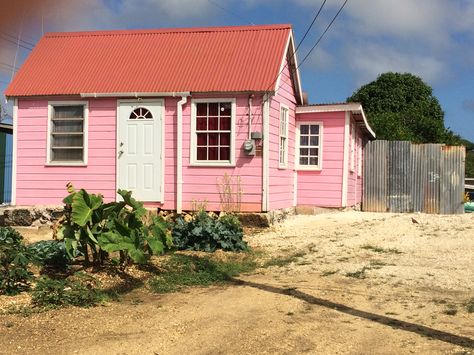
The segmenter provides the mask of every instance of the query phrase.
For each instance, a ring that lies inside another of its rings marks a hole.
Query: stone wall
[[[47,207],[39,208],[27,207],[23,208],[17,207],[7,207],[5,208],[0,208],[0,226],[29,226],[38,227],[44,225],[50,225],[58,220],[63,214],[63,207]]]

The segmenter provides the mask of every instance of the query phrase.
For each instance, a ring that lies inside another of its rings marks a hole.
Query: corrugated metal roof
[[[348,103],[337,103],[327,104],[325,103],[304,105],[300,105],[296,107],[296,113],[300,114],[318,112],[327,112],[346,111],[350,111],[357,122],[361,130],[371,139],[375,139],[376,137],[375,133],[370,126],[368,122],[361,104],[357,102],[350,102]]]
[[[266,26],[250,26],[203,28],[82,32],[48,33],[38,43],[5,92],[6,96],[77,95],[83,93],[173,92],[230,92],[269,91],[274,90],[275,81],[285,54],[291,30],[291,25],[270,25]]]

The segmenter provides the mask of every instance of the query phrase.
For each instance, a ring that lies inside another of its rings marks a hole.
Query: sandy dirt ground
[[[193,288],[174,294],[156,295],[139,288],[124,296],[121,301],[90,309],[69,308],[23,317],[19,315],[0,315],[0,354],[302,354],[474,354],[474,313],[468,313],[465,303],[474,297],[474,214],[454,216],[411,215],[364,213],[351,211],[292,217],[282,224],[267,231],[248,237],[250,244],[279,259],[286,258],[288,262],[258,270],[254,273],[240,276],[233,285]]]

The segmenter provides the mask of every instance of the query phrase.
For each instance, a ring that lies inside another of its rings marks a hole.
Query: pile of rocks
[[[27,226],[38,227],[44,225],[50,225],[58,220],[63,214],[63,207],[30,207],[20,208],[8,207],[0,209],[0,226]]]
[[[62,207],[6,207],[0,209],[0,226],[14,226],[37,227],[45,225],[52,225],[63,216],[64,211]],[[244,226],[257,227],[267,227],[284,219],[289,215],[293,214],[294,210],[289,209],[287,210],[274,211],[270,213],[237,213],[239,219]],[[158,210],[154,209],[149,212],[148,218],[157,214],[172,223],[179,215],[174,211]],[[194,212],[188,211],[184,211],[181,215],[187,222],[192,220]],[[207,212],[212,217],[217,217],[225,212]]]

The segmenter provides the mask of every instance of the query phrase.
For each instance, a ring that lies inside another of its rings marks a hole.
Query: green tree
[[[425,83],[417,76],[407,73],[393,73],[389,72],[380,75],[376,80],[361,87],[346,101],[351,102],[360,102],[365,110],[370,124],[379,139],[396,140],[407,140],[420,143],[444,143],[449,134],[444,125],[444,113],[439,102],[432,92],[432,88]]]
[[[444,113],[438,100],[433,94],[433,89],[420,78],[410,73],[396,73],[388,72],[382,74],[374,81],[362,86],[347,99],[348,102],[360,102],[365,110],[369,123],[374,130],[378,139],[393,140],[407,140],[417,143],[444,143],[450,145],[464,145],[466,149],[466,176],[474,176],[474,143],[462,138],[444,126]]]

